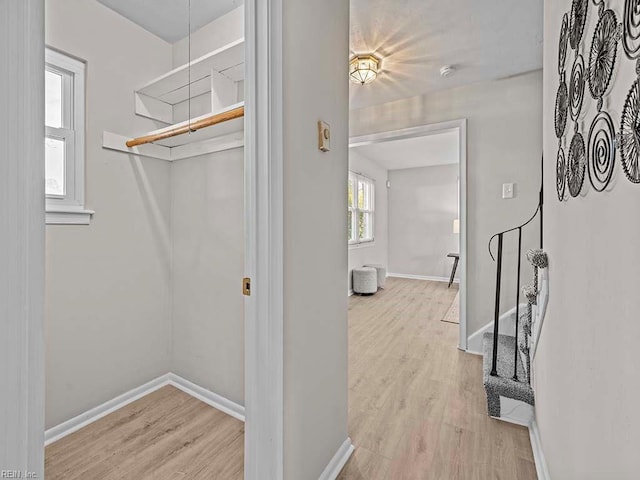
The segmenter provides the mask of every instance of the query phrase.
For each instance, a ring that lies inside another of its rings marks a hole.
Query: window
[[[375,184],[373,180],[356,173],[349,172],[348,185],[348,243],[351,245],[370,243],[374,241],[374,224],[375,202]]]
[[[84,63],[47,47],[45,59],[45,179],[46,208],[47,224],[88,224],[92,213],[84,208],[84,127],[85,67]]]

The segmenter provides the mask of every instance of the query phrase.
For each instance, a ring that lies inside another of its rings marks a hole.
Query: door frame
[[[282,0],[245,0],[245,100],[245,275],[251,279],[251,295],[245,298],[245,480],[282,480],[284,475],[284,255],[284,175],[283,154],[284,136],[283,111]]]
[[[459,341],[458,348],[463,351],[467,350],[467,241],[467,119],[459,119],[439,123],[427,124],[396,130],[350,137],[349,148],[432,135],[446,131],[457,130],[459,143],[459,170],[460,180],[459,197],[460,219],[460,259],[458,267],[460,282],[460,310]]]

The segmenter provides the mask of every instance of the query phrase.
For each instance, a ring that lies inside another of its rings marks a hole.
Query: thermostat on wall
[[[330,127],[327,123],[320,120],[318,123],[318,147],[320,151],[325,152],[330,151]]]

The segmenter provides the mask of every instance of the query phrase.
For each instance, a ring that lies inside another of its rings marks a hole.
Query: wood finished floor
[[[201,480],[243,480],[244,442],[244,423],[217,410],[171,386],[167,386],[109,415],[47,447],[45,453],[45,480],[172,480],[176,479]]]
[[[443,283],[388,278],[387,288],[372,297],[351,297],[349,304],[349,407],[349,431],[356,450],[338,480],[492,480],[496,479],[525,480],[536,478],[528,432],[525,428],[490,419],[487,415],[482,381],[481,358],[461,352],[456,348],[458,325],[441,322],[458,290]],[[46,480],[175,480],[234,480],[243,478],[244,424],[172,387],[165,387],[53,444],[46,448]]]
[[[485,396],[482,383],[482,358],[457,350],[458,325],[441,322],[457,292],[457,287],[447,288],[447,283],[389,278],[385,289],[372,297],[351,296],[349,306],[349,432],[356,450],[338,480],[429,480],[433,479],[452,480],[528,480],[537,478],[527,429],[492,419],[487,416]]]

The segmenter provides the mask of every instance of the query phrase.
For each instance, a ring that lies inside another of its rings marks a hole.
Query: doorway
[[[400,153],[394,158],[384,161],[384,151],[386,147],[403,140],[411,142],[430,137],[452,137],[457,144],[458,185],[457,200],[458,218],[453,218],[448,227],[451,234],[459,236],[458,252],[444,251],[440,252],[441,259],[452,269],[457,263],[457,271],[455,276],[459,279],[459,305],[457,315],[459,319],[458,342],[458,348],[463,351],[467,349],[466,300],[466,224],[466,119],[425,125],[399,130],[360,136],[350,138],[350,152],[358,151],[377,159],[377,164],[383,164],[381,170],[393,171],[402,169],[427,165],[420,159],[412,161],[410,154],[403,155],[401,150],[394,150]],[[381,248],[374,243],[358,245],[350,247],[350,261],[348,276],[351,283],[352,270],[355,266],[361,264],[361,255],[358,248]],[[376,182],[375,189],[382,189],[393,188],[392,174],[385,180]],[[403,274],[406,272],[388,272],[393,273],[400,273],[407,278],[419,278],[428,279],[427,275]],[[445,276],[441,273],[431,280],[445,280],[449,283],[449,275]],[[459,260],[454,257],[447,257],[447,254],[459,254]],[[361,169],[354,165],[353,170]],[[352,289],[349,283],[349,294]],[[379,257],[385,254],[379,252]],[[419,166],[417,162],[422,162]]]

